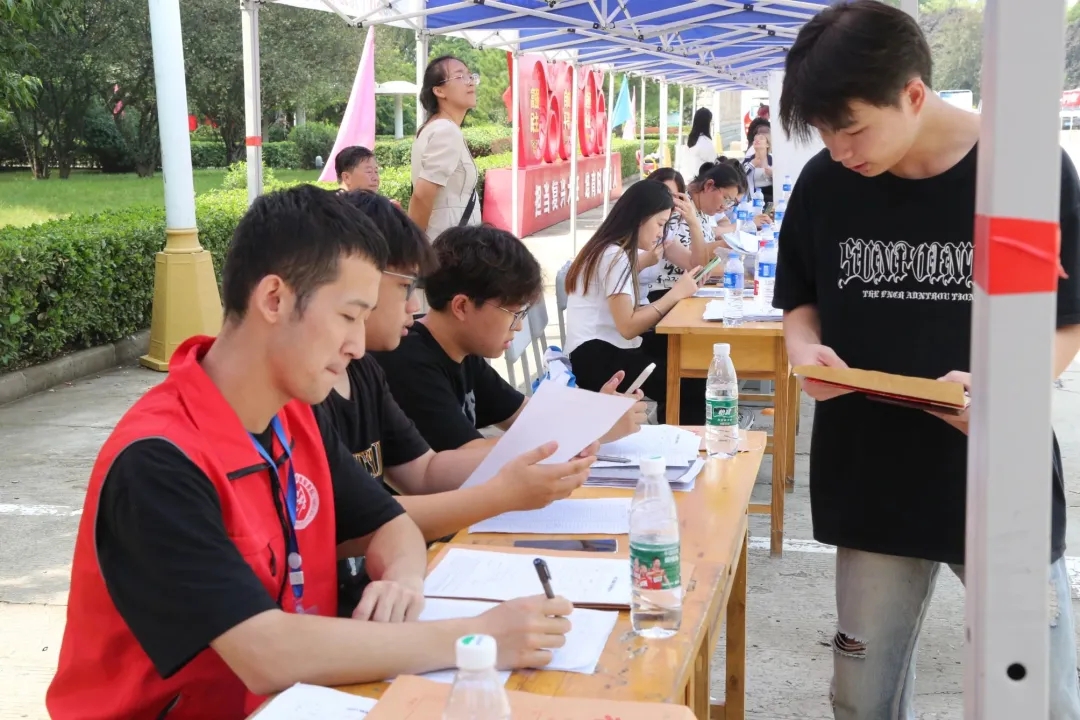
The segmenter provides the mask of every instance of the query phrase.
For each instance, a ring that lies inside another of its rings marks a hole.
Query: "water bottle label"
[[[760,279],[763,278],[775,278],[776,265],[772,263],[758,263],[756,273],[756,278]]]
[[[723,277],[723,287],[726,289],[734,289],[739,286],[738,279],[740,275],[736,273],[725,273]]]
[[[737,426],[738,422],[738,398],[717,398],[717,399],[706,399],[706,425],[721,427]]]
[[[667,544],[657,544],[637,543],[630,541],[630,555],[632,567],[632,581],[637,588],[649,590],[670,590],[681,587],[680,546],[678,542]]]

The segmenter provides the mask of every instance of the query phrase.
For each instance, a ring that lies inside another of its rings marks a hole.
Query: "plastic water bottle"
[[[743,316],[743,300],[745,272],[742,255],[732,252],[726,264],[723,279],[724,294],[723,317],[723,326],[728,327],[735,327],[742,324]]]
[[[457,671],[443,714],[443,720],[511,720],[511,710],[505,688],[495,669],[497,654],[496,641],[489,635],[469,635],[458,639],[455,647]]]
[[[766,308],[772,308],[775,286],[775,277],[778,253],[775,241],[770,237],[758,252],[755,279],[757,289],[761,304]]]
[[[782,224],[787,208],[787,200],[783,195],[774,207],[774,216],[775,224],[778,228]]]
[[[656,639],[669,637],[677,633],[681,625],[682,609],[682,595],[679,522],[674,497],[666,476],[666,463],[663,457],[652,457],[641,460],[641,472],[631,504],[629,536],[632,585],[631,622],[633,630],[643,637]]]
[[[748,201],[744,200],[738,204],[736,214],[736,231],[744,231],[748,223],[752,224],[751,214],[751,207]]]
[[[764,195],[760,189],[755,189],[755,190],[752,196],[752,208],[753,212],[752,217],[755,217],[764,213]]]
[[[790,175],[785,175],[783,180],[782,187],[782,199],[785,200],[789,198],[792,190],[792,183]]]
[[[713,345],[713,358],[709,370],[706,388],[706,449],[709,456],[726,457],[734,457],[737,452],[739,437],[738,379],[730,357],[730,345],[726,343],[718,343]]]

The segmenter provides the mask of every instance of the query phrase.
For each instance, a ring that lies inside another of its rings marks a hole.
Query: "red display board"
[[[607,100],[603,93],[604,73],[588,67],[579,68],[577,89],[573,87],[573,69],[566,62],[551,62],[538,55],[524,55],[519,58],[518,77],[511,80],[519,83],[519,171],[521,199],[519,210],[523,215],[521,234],[526,235],[569,218],[569,201],[560,203],[569,182],[572,104],[574,93],[578,93],[579,186],[579,211],[597,207],[602,201],[603,185],[602,178],[607,130]],[[510,170],[489,170],[486,175],[483,219],[505,229],[510,229]],[[613,198],[621,194],[621,158],[613,158],[614,173]],[[509,114],[512,110],[512,88],[508,88],[503,97]],[[508,53],[508,65],[513,66]]]
[[[519,236],[524,237],[570,218],[570,162],[541,164],[519,169],[519,212],[522,217]],[[485,185],[482,212],[483,220],[505,230],[511,230],[512,182],[511,168],[489,169],[485,175]],[[605,156],[601,155],[578,159],[578,197],[577,206],[579,213],[599,207],[603,201]],[[621,164],[618,158],[612,158],[612,199],[622,195]]]

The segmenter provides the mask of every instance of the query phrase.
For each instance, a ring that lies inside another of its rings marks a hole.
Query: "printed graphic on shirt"
[[[320,506],[320,500],[318,492],[313,482],[304,475],[297,473],[295,477],[297,487],[296,510],[296,530],[301,530],[307,527],[316,517]]]
[[[840,289],[861,286],[863,297],[879,299],[971,302],[973,254],[973,242],[911,244],[904,241],[883,241],[849,238],[840,243],[840,264],[837,282]],[[923,286],[917,289],[912,287],[913,282]]]
[[[360,452],[354,453],[354,456],[374,479],[381,479],[383,475],[383,459],[382,454],[381,441],[375,441],[370,447]]]
[[[465,395],[462,411],[468,420],[475,426],[476,422],[476,399],[474,390],[469,390]]]

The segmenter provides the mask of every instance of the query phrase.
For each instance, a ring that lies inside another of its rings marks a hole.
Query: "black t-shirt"
[[[518,411],[525,399],[523,395],[504,381],[483,357],[469,355],[460,364],[451,359],[422,323],[415,323],[397,349],[391,352],[372,353],[383,369],[393,397],[404,412],[415,424],[426,441],[437,452],[457,448],[482,436],[478,429],[503,422],[511,417]]]
[[[973,253],[977,147],[955,166],[937,177],[920,180],[903,179],[888,173],[870,179],[845,169],[824,150],[804,167],[790,200],[781,233],[774,305],[787,311],[811,303],[820,315],[822,341],[851,367],[937,379],[952,370],[970,371]],[[810,483],[814,536],[820,542],[861,550],[954,563],[964,563],[967,436],[928,413],[873,401],[858,393],[816,404],[811,444]],[[1061,187],[1061,262],[1070,279],[1058,280],[1057,327],[1080,324],[1080,193],[1076,170],[1068,156],[1062,152]],[[1053,448],[1052,555],[1055,560],[1065,552],[1065,504],[1060,454],[1055,437]]]
[[[391,394],[383,372],[377,361],[368,354],[359,359],[352,361],[347,369],[350,385],[350,399],[346,399],[333,390],[319,408],[328,414],[344,444],[372,477],[385,483],[384,469],[406,464],[424,455],[430,448],[413,423],[403,412]]]
[[[119,612],[163,679],[175,674],[221,634],[256,615],[279,606],[279,599],[270,595],[227,535],[217,490],[204,472],[168,440],[149,438],[132,443],[118,455],[103,482],[96,525],[96,544],[99,563],[106,587]],[[337,542],[366,536],[404,512],[398,502],[365,473],[337,437],[328,419],[316,413],[332,476]],[[258,439],[281,463],[281,448],[274,447],[270,429]],[[271,484],[266,472],[267,493]]]

